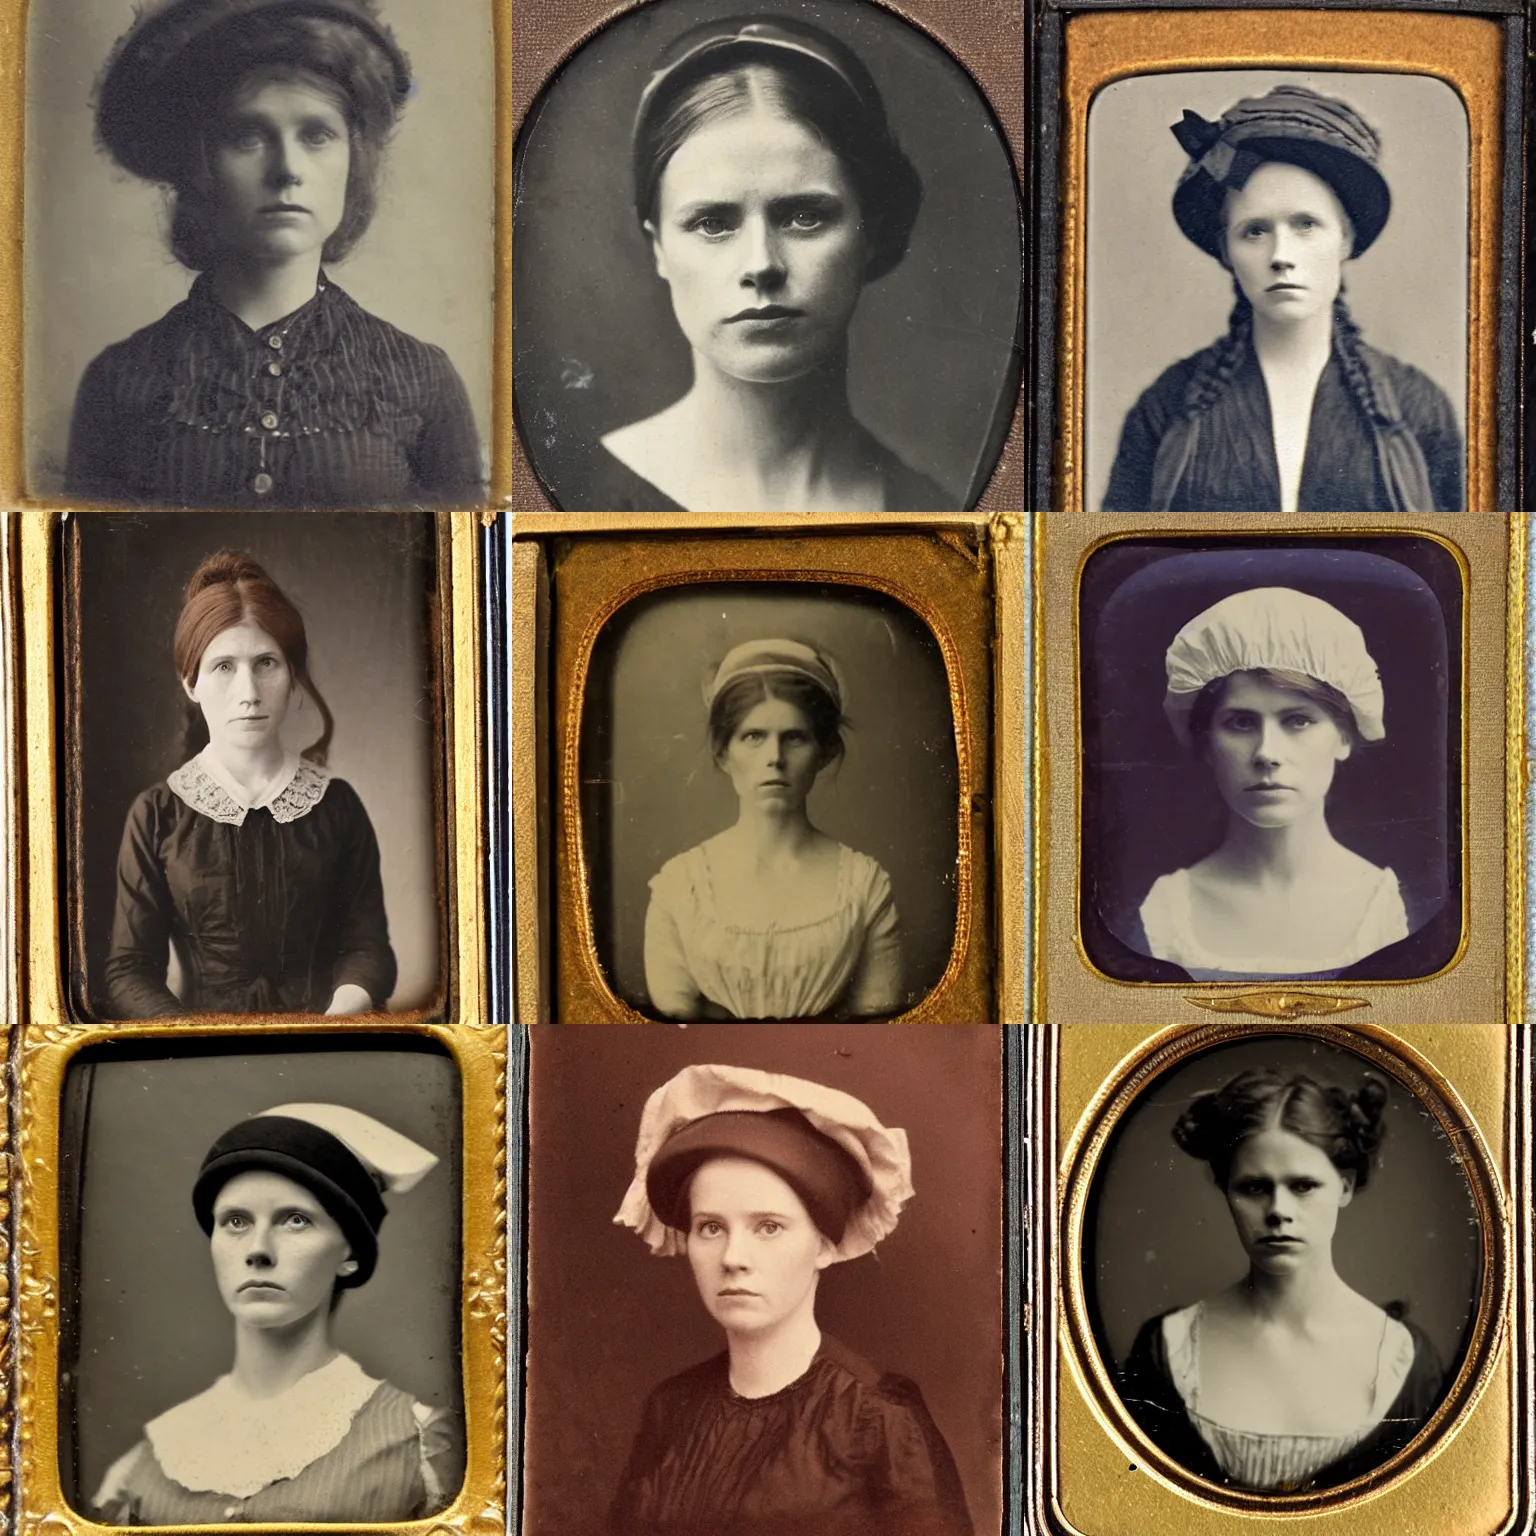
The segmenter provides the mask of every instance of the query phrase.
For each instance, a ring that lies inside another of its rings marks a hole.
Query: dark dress
[[[447,355],[369,314],[324,277],[315,298],[292,315],[254,332],[214,298],[208,278],[199,278],[187,298],[158,321],[100,353],[87,368],[76,395],[64,491],[79,500],[185,506],[370,507],[419,503],[470,505],[484,499],[478,438],[465,388]]]
[[[1184,391],[1194,373],[1215,351],[1214,346],[1172,365],[1146,390],[1126,417],[1102,510],[1106,512],[1279,512],[1281,497],[1268,395],[1258,360],[1250,347],[1215,403],[1197,418],[1197,443],[1170,507],[1154,506],[1153,469],[1164,434],[1183,414]],[[1371,425],[1349,391],[1336,351],[1321,373],[1315,394],[1298,496],[1298,512],[1396,511],[1385,482]],[[1361,344],[1373,372],[1391,382],[1403,422],[1422,451],[1436,512],[1462,511],[1464,506],[1464,447],[1451,405],[1443,391],[1419,370]]]
[[[574,511],[687,511],[599,444],[553,489],[559,509]],[[959,499],[890,453],[884,466],[886,511],[959,511]]]
[[[1163,1326],[1165,1313],[1146,1322],[1139,1331],[1117,1381],[1122,1402],[1144,1432],[1169,1457],[1194,1474],[1219,1485],[1228,1481],[1212,1450],[1191,1419],[1170,1372]],[[1345,1455],[1319,1469],[1302,1489],[1286,1488],[1287,1493],[1339,1485],[1368,1473],[1405,1448],[1443,1397],[1444,1374],[1437,1352],[1427,1336],[1414,1323],[1399,1318],[1413,1339],[1414,1360],[1384,1418]]]
[[[897,1375],[882,1374],[836,1341],[826,1337],[806,1374],[787,1387],[762,1399],[742,1399],[729,1388],[729,1356],[723,1353],[663,1383],[652,1391],[608,1520],[614,1536],[872,1536],[967,1536],[972,1530],[956,1465],[915,1384]]]
[[[199,1013],[325,1012],[337,986],[357,984],[382,1008],[395,987],[396,963],[388,938],[377,842],[366,810],[350,785],[305,762],[270,808],[244,809],[235,802],[193,761],[137,797],[127,819],[118,862],[116,908],[106,978],[114,1017],[168,1017]],[[168,950],[174,944],[186,982],[181,1000],[166,986]]]

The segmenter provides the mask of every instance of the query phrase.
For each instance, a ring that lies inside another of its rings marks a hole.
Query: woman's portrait
[[[33,489],[82,501],[194,507],[468,505],[482,501],[489,380],[492,93],[490,9],[468,0],[430,8],[370,0],[102,0],[49,2],[32,12],[30,171],[47,195],[28,199],[29,229],[29,449]],[[353,296],[333,270],[372,245]],[[106,243],[115,253],[106,283],[80,264]],[[398,130],[402,164],[391,164]]]
[[[1303,1038],[1272,1037],[1201,1051],[1152,1081],[1124,1114],[1100,1163],[1089,1214],[1091,1242],[1083,1260],[1097,1335],[1125,1411],[1160,1451],[1195,1476],[1237,1492],[1282,1495],[1332,1488],[1366,1475],[1409,1446],[1441,1401],[1460,1366],[1478,1297],[1482,1245],[1474,1200],[1458,1155],[1433,1115],[1408,1090],[1349,1051]]]
[[[449,1057],[413,1044],[409,1049],[151,1057],[89,1056],[71,1070],[65,1095],[78,1150],[65,1169],[81,1197],[78,1254],[65,1338],[73,1343],[60,1467],[73,1502],[109,1525],[410,1521],[444,1510],[459,1490],[465,1461],[456,1358],[457,1078]],[[285,1099],[324,1086],[327,1099]]]
[[[755,585],[666,590],[621,609],[602,637],[589,676],[582,737],[584,808],[597,953],[617,993],[654,1018],[670,1020],[863,1020],[893,1017],[919,1001],[942,977],[954,938],[957,764],[945,666],[934,637],[914,614],[889,599],[851,589]]]
[[[1214,71],[1137,77],[1113,83],[1097,96],[1089,120],[1087,443],[1089,492],[1105,512],[1451,512],[1465,509],[1465,446],[1468,133],[1464,107],[1450,86],[1426,76],[1318,72]]]
[[[195,530],[90,525],[78,534],[80,617],[77,901],[92,1013],[117,1020],[205,1014],[356,1014],[425,1004],[436,992],[438,917],[430,727],[414,712],[434,695],[424,615],[433,556],[431,518],[381,524],[345,516],[289,545],[283,566],[298,579],[288,591],[250,549],[215,548],[187,567],[179,562],[229,528],[195,520]],[[90,593],[121,581],[123,557],[159,579],[146,596],[181,601],[123,643],[114,638],[135,604],[119,595],[93,613]],[[108,704],[110,684],[141,677],[151,700]],[[376,741],[383,763],[352,782],[348,762],[360,763]],[[371,805],[394,840],[388,880]],[[269,523],[252,528],[274,552],[287,531]],[[109,806],[131,790],[115,831],[108,831]],[[178,720],[181,728],[146,734],[143,724]],[[410,971],[405,975],[392,938],[392,916]],[[110,909],[106,897],[110,847],[116,849]],[[106,748],[131,723],[131,747]],[[323,615],[312,644],[305,611]],[[151,782],[132,791],[129,763]],[[336,573],[349,565],[358,581],[338,583]]]
[[[1119,979],[1214,982],[1395,978],[1430,975],[1450,961],[1460,939],[1458,800],[1460,577],[1450,552],[1428,540],[1401,539],[1356,548],[1247,541],[1239,547],[1184,552],[1178,544],[1139,540],[1108,546],[1091,559],[1083,581],[1083,935],[1090,960]]]
[[[934,511],[972,506],[990,474],[1012,411],[1017,382],[1022,250],[1016,185],[999,127],[971,79],[911,25],[870,5],[785,4],[772,13],[739,13],[721,0],[672,0],[613,22],[568,62],[530,115],[517,147],[515,397],[525,448],[556,505],[571,510]]]
[[[841,1029],[835,1058],[815,1049],[823,1032],[767,1027],[682,1033],[651,1069],[625,1038],[656,1046],[643,1032],[602,1030],[600,1046],[571,1051],[545,1030],[535,1042],[532,1172],[532,1317],[525,1486],[527,1531],[652,1536],[698,1532],[815,1531],[820,1536],[962,1536],[997,1525],[997,1360],[985,1360],[984,1339],[997,1340],[997,1212],[979,1203],[999,1179],[998,1118],[985,1109],[997,1057],[996,1031],[944,1031],[947,1052],[883,1042],[885,1070],[875,1070],[862,1030]],[[949,1160],[955,1138],[939,1134],[931,1087],[924,1116],[901,1129],[888,1121],[918,1104],[923,1068],[942,1077],[941,1096],[971,1092],[964,1139],[977,1154],[969,1167]],[[597,1241],[571,1226],[600,1191],[568,1204],[569,1183],[617,1163],[624,1177],[608,1189],[602,1271],[591,1273]],[[596,1348],[608,1361],[602,1402],[563,1373]],[[936,1283],[948,1287],[944,1328],[899,1311]],[[927,1240],[903,1244],[908,1206],[927,1210]],[[828,1063],[820,1082],[781,1069],[795,1059]],[[573,1295],[560,1288],[580,1253],[592,1256]],[[562,1136],[550,1122],[582,1104],[581,1125]],[[598,1057],[612,1076],[588,1114]],[[582,1343],[575,1320],[598,1314],[597,1337]],[[644,1098],[627,1096],[658,1072],[671,1070]],[[592,1145],[573,1158],[563,1144],[583,1133]],[[577,1098],[552,1096],[580,1079],[591,1087]],[[626,1117],[632,1128],[627,1158],[615,1132]],[[612,1329],[643,1314],[621,1344]],[[954,1247],[931,1248],[941,1228]]]

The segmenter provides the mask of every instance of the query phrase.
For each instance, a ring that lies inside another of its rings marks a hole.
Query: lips
[[[237,1294],[249,1291],[258,1291],[280,1293],[284,1291],[284,1287],[274,1282],[252,1280],[244,1283],[237,1289]]]
[[[1270,293],[1283,292],[1300,292],[1305,291],[1305,285],[1281,282],[1269,285],[1265,291]]]
[[[303,205],[289,204],[277,204],[266,206],[257,211],[262,215],[303,214],[307,214],[311,211]]]
[[[722,1290],[717,1293],[718,1298],[756,1298],[758,1293],[742,1289],[731,1288]]]
[[[1267,1236],[1258,1240],[1262,1246],[1279,1247],[1298,1246],[1302,1240],[1289,1236]]]
[[[1245,792],[1252,793],[1263,793],[1281,791],[1289,792],[1291,787],[1275,782],[1265,781],[1245,787]]]
[[[802,317],[804,312],[794,308],[776,305],[769,305],[743,310],[729,317],[726,322],[732,324],[740,322],[778,320]]]

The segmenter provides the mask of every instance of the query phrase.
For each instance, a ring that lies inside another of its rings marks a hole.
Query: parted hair
[[[776,698],[796,706],[807,718],[825,766],[842,757],[845,747],[842,732],[849,723],[832,696],[809,675],[787,671],[770,673],[744,673],[724,684],[710,704],[708,731],[711,754],[717,763],[723,758],[741,722],[757,705]]]
[[[1244,669],[1241,675],[1271,686],[1287,689],[1302,695],[1326,713],[1353,750],[1363,743],[1354,712],[1346,696],[1335,686],[1308,674],[1290,669],[1265,667]],[[1229,673],[1204,685],[1194,699],[1188,718],[1189,737],[1197,756],[1204,758],[1208,750],[1210,729],[1216,712],[1222,704],[1230,680],[1239,673]]]
[[[1384,1114],[1389,1095],[1383,1079],[1368,1073],[1356,1090],[1322,1084],[1305,1074],[1262,1069],[1242,1073],[1216,1091],[1200,1094],[1184,1109],[1172,1129],[1173,1140],[1183,1152],[1209,1164],[1217,1184],[1225,1189],[1238,1145],[1247,1137],[1273,1128],[1294,1134],[1322,1151],[1341,1174],[1351,1175],[1356,1191],[1367,1185],[1385,1131]]]
[[[195,685],[203,655],[213,640],[223,631],[249,621],[276,639],[295,681],[313,701],[322,721],[322,736],[301,755],[318,764],[325,764],[334,728],[333,714],[309,674],[307,636],[302,615],[256,560],[246,552],[221,550],[203,560],[189,579],[173,639],[173,660],[178,676],[188,688]],[[185,743],[186,756],[193,756],[208,741],[206,726],[198,705],[190,702]]]

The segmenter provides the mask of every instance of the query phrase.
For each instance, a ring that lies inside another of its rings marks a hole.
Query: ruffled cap
[[[826,693],[841,714],[845,689],[833,659],[809,645],[789,639],[773,638],[744,642],[728,652],[712,677],[705,684],[704,699],[706,706],[711,706],[724,687],[741,676],[795,673],[811,679]]]
[[[1271,587],[1240,591],[1212,605],[1183,626],[1166,652],[1167,689],[1163,709],[1181,743],[1189,745],[1189,717],[1196,697],[1207,684],[1240,670],[1273,669],[1299,672],[1335,687],[1349,702],[1361,739],[1372,742],[1384,738],[1384,699],[1378,671],[1359,626],[1326,601],[1291,588]]]
[[[841,1237],[834,1245],[835,1262],[852,1259],[869,1252],[896,1227],[901,1210],[913,1193],[907,1136],[903,1129],[884,1127],[865,1104],[844,1092],[792,1076],[725,1065],[695,1065],[684,1069],[650,1095],[642,1113],[636,1147],[634,1176],[614,1221],[636,1232],[656,1256],[676,1256],[686,1252],[686,1234],[668,1223],[652,1206],[648,1191],[652,1164],[674,1136],[708,1117],[755,1114],[774,1115],[778,1123],[770,1142],[787,1123],[782,1111],[797,1112],[811,1128],[834,1144],[856,1166],[865,1198],[848,1213]],[[708,1131],[721,1130],[730,1139],[717,1155],[753,1156],[749,1142],[715,1119]]]

